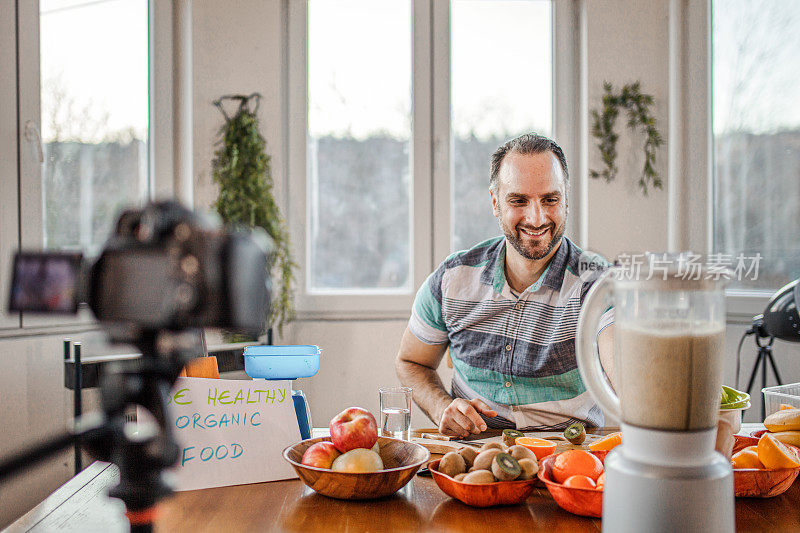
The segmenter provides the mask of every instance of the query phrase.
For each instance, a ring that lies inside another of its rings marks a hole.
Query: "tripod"
[[[755,342],[759,349],[749,379],[746,392],[750,395],[759,366],[761,366],[761,377],[762,389],[767,386],[767,362],[769,362],[778,385],[782,385],[782,381],[779,375],[772,353],[772,348],[775,338],[774,336],[770,336],[768,341],[763,345],[761,341],[762,337],[756,332]],[[766,417],[764,396],[761,393],[761,417],[762,421]]]
[[[152,330],[144,332],[136,344],[142,352],[142,358],[120,362],[104,376],[100,386],[102,414],[93,418],[85,416],[76,421],[75,429],[38,444],[28,451],[19,453],[0,463],[0,480],[28,467],[34,463],[79,442],[96,458],[114,463],[119,467],[120,483],[109,491],[109,496],[123,500],[132,532],[139,533],[151,532],[158,501],[173,491],[163,476],[163,471],[176,463],[179,457],[179,448],[166,421],[166,409],[170,388],[192,352],[186,347],[180,345],[179,333]],[[126,409],[133,406],[140,406],[150,411],[158,424],[153,428],[138,427],[137,433],[131,431],[125,418]]]

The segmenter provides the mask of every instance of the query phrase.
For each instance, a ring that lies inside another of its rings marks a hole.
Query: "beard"
[[[545,226],[538,228],[534,228],[527,226],[517,225],[513,231],[500,220],[500,226],[507,240],[520,255],[529,260],[537,260],[542,259],[548,255],[557,246],[564,234],[565,230],[565,222],[557,227],[552,222],[549,226]],[[551,239],[546,243],[532,244],[530,237],[522,233],[521,228],[530,231],[540,231],[546,228],[550,230]]]

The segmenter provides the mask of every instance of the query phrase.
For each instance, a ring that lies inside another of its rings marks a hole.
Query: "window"
[[[800,0],[714,0],[712,5],[713,95],[713,251],[719,253],[751,257],[761,254],[757,279],[750,275],[735,283],[737,288],[774,290],[800,276],[800,231],[796,228],[800,217],[800,102],[797,97],[800,92],[800,43]]]
[[[411,2],[407,0],[374,1],[370,0],[311,0],[308,4],[308,232],[308,288],[310,292],[343,291],[410,290],[410,263],[412,243],[410,216],[411,170]]]
[[[484,0],[452,0],[451,5],[451,82],[453,162],[452,185],[452,251],[466,249],[481,241],[499,234],[498,223],[491,213],[488,186],[490,156],[501,143],[520,134],[533,131],[549,137],[552,133],[552,56],[551,5],[550,1]]]
[[[172,42],[172,4],[142,0],[33,0],[16,3],[16,60],[10,63],[14,133],[20,144],[14,152],[16,162],[11,180],[19,193],[13,213],[22,221],[10,247],[0,240],[0,248],[80,249],[87,255],[95,254],[106,240],[122,207],[143,204],[155,190],[161,198],[172,195],[172,53],[154,54],[153,50],[169,50]],[[24,328],[89,324],[95,321],[87,309],[77,317],[24,315],[20,324]],[[150,124],[150,115],[159,116],[157,124]],[[9,237],[8,226],[3,225],[3,238]],[[0,97],[6,94],[0,83]]]
[[[501,234],[492,213],[488,190],[490,154],[506,139],[530,131],[553,135],[553,85],[555,64],[552,44],[559,3],[548,0],[382,0],[289,0],[288,95],[290,227],[304,282],[297,297],[298,309],[306,316],[336,312],[407,315],[416,290],[435,266],[450,252]],[[576,18],[565,2],[561,19],[566,32]],[[566,60],[559,66],[572,69]]]
[[[148,119],[149,100],[148,95],[148,2],[144,0],[89,1],[85,0],[39,0],[41,116],[41,132],[44,164],[41,178],[43,246],[50,249],[77,248],[90,253],[98,252],[105,241],[121,208],[142,203],[149,194]]]

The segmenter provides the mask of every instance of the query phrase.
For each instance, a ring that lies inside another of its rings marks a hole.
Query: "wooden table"
[[[457,532],[518,531],[579,532],[600,530],[601,520],[572,515],[558,507],[545,489],[539,489],[522,505],[485,509],[472,508],[446,496],[431,478],[416,476],[412,482],[391,497],[374,501],[339,501],[316,494],[298,480],[254,484],[177,493],[163,502],[156,530],[168,532],[181,531],[273,531],[334,533],[341,531],[450,531]],[[105,496],[106,487],[116,482],[116,467],[97,461],[12,525],[9,531],[127,531],[121,503]],[[795,483],[785,494],[771,499],[736,499],[736,531],[800,531],[800,483]]]

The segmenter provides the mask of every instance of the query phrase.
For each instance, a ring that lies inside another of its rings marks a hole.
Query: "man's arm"
[[[497,415],[485,403],[477,399],[470,401],[460,398],[454,400],[447,392],[436,370],[447,348],[447,344],[431,345],[422,342],[407,328],[403,336],[396,362],[396,370],[402,384],[413,388],[413,398],[415,402],[429,418],[439,425],[439,431],[443,434],[465,437],[472,433],[479,433],[487,428],[477,411],[491,417]]]

